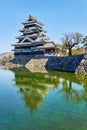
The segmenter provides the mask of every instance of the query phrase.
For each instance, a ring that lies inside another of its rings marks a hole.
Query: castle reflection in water
[[[20,93],[22,93],[24,97],[24,101],[25,101],[27,107],[30,109],[31,113],[33,113],[37,111],[41,106],[42,108],[45,99],[48,95],[49,92],[54,89],[54,90],[57,89],[58,93],[58,94],[62,94],[62,98],[64,98],[68,103],[68,101],[72,102],[72,101],[76,103],[80,103],[81,101],[85,101],[86,105],[87,103],[87,75],[77,75],[70,73],[61,72],[57,72],[39,73],[31,73],[27,68],[23,68],[22,67],[18,68],[14,68],[10,70],[13,71],[15,75],[15,85],[20,88],[19,89]]]

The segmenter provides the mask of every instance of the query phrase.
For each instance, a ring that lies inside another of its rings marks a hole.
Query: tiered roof
[[[39,21],[34,17],[30,15],[29,14],[29,19],[26,21],[25,21],[21,23],[25,25],[29,24],[36,23],[42,26],[45,25]]]
[[[24,25],[24,28],[20,30],[19,31],[23,33],[23,34],[17,37],[16,37],[19,41],[17,43],[11,44],[16,47],[17,46],[19,47],[22,46],[20,47],[25,46],[35,46],[33,45],[38,44],[38,47],[36,47],[37,49],[42,48],[51,48],[55,47],[55,44],[52,42],[50,40],[46,35],[46,31],[43,30],[42,27],[44,24],[39,21],[34,17],[30,15],[28,20],[21,23]],[[14,52],[16,49],[15,47]]]

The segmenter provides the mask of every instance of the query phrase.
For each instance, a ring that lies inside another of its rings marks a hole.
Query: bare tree
[[[67,49],[68,49],[69,55],[68,53],[69,56],[72,55],[72,48],[76,46],[81,43],[83,36],[81,33],[77,32],[75,33],[65,33],[63,37],[62,36],[61,40],[63,44],[63,47]]]
[[[83,47],[87,48],[87,37],[86,35],[83,39],[82,44],[83,42]]]
[[[87,37],[86,35],[83,39],[82,44],[83,42],[83,49],[84,47],[86,54],[87,52]]]

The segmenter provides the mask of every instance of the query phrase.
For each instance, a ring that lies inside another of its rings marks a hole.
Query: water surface
[[[85,75],[77,75],[69,73],[61,72],[38,73],[34,73],[28,72],[30,71],[25,68],[15,68],[11,70],[5,70],[1,69],[0,72],[0,130],[87,130],[87,76]]]

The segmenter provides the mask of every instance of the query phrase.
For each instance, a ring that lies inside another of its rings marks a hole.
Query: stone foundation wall
[[[77,72],[77,69],[80,64],[82,61],[82,59],[85,59],[82,57],[85,57],[83,54],[81,55],[76,55],[72,56],[60,57],[55,56],[45,57],[42,55],[38,55],[34,56],[30,55],[32,56],[29,55],[25,56],[19,56],[15,57],[15,58],[12,62],[16,64],[21,64],[25,66],[30,70],[34,70],[35,71],[37,69],[41,71],[43,69],[47,71],[51,70],[54,71],[60,71],[73,72]],[[87,65],[87,61],[86,64],[84,61],[84,65],[85,64]],[[86,68],[86,73],[87,71],[87,67]]]
[[[19,55],[15,56],[15,58],[10,62],[13,62],[15,64],[20,64],[25,65],[33,58],[37,59],[43,57],[43,55]]]
[[[45,66],[47,69],[48,70],[61,71],[71,72],[75,72],[80,63],[83,58],[84,55],[73,55],[73,56],[59,57],[49,57],[47,62]]]
[[[47,71],[45,67],[46,64],[48,60],[48,58],[40,58],[38,59],[32,59],[25,65],[28,70],[32,72],[42,72],[40,73],[44,72],[42,73],[47,73]]]
[[[77,68],[75,73],[78,74],[87,74],[87,53],[86,53],[83,58],[78,67]]]

